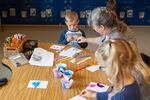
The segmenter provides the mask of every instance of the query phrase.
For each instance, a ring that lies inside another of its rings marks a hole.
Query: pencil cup
[[[72,86],[73,80],[72,79],[68,80],[67,80],[63,78],[61,80],[62,87],[66,89],[70,88]]]
[[[65,70],[63,74],[64,79],[66,80],[70,80],[71,79],[73,75],[73,71],[69,70]]]
[[[63,74],[63,73],[59,71],[55,68],[53,69],[54,77],[56,78],[60,78]]]
[[[60,63],[56,65],[57,70],[63,73],[65,70],[67,65],[64,63]]]

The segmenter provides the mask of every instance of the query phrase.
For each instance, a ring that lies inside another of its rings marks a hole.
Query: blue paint
[[[37,88],[40,84],[40,82],[39,81],[35,82],[37,81],[33,82],[32,85],[35,87],[33,88]]]
[[[64,71],[64,74],[67,75],[72,75],[74,73],[72,72],[73,71],[68,70]]]

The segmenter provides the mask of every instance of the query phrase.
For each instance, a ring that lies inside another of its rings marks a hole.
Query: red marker
[[[80,96],[84,95],[86,92],[85,91],[81,93]]]

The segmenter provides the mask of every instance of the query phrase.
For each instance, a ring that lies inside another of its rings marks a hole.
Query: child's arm
[[[81,95],[82,97],[92,100],[90,99],[95,100],[96,98],[96,92],[89,90],[85,89],[80,93],[80,97]],[[99,100],[99,99],[98,98],[98,100]]]
[[[65,44],[68,44],[67,40],[65,36],[65,35],[67,31],[66,28],[63,32],[62,30],[59,40],[59,43],[67,45]]]

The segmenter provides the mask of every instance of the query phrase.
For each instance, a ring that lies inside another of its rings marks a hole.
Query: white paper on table
[[[49,48],[52,49],[53,49],[61,51],[65,46],[55,45],[53,45]]]
[[[83,50],[81,50],[77,48],[72,47],[66,50],[62,50],[64,51],[60,52],[59,56],[63,56],[72,57],[77,53],[81,52]]]
[[[50,52],[47,51],[47,50],[40,48],[35,48],[31,57],[29,61],[29,62],[31,65],[40,66],[53,66],[54,58],[54,53]]]
[[[73,97],[70,99],[68,100],[88,100],[84,98],[79,95],[78,95],[74,97]]]
[[[86,69],[92,72],[94,72],[98,70],[99,70],[99,66],[98,65],[94,65],[92,66],[86,68]]]
[[[90,83],[86,88],[86,89],[97,92],[106,92],[108,90],[109,86],[108,85],[100,84],[104,86],[105,87],[101,87],[97,86],[97,85],[98,84],[94,82],[90,82]],[[92,87],[89,85],[93,84],[91,85],[95,84],[96,86],[94,87]]]
[[[48,84],[48,81],[44,81],[36,80],[30,80],[28,86],[26,87],[31,88],[47,88]]]

